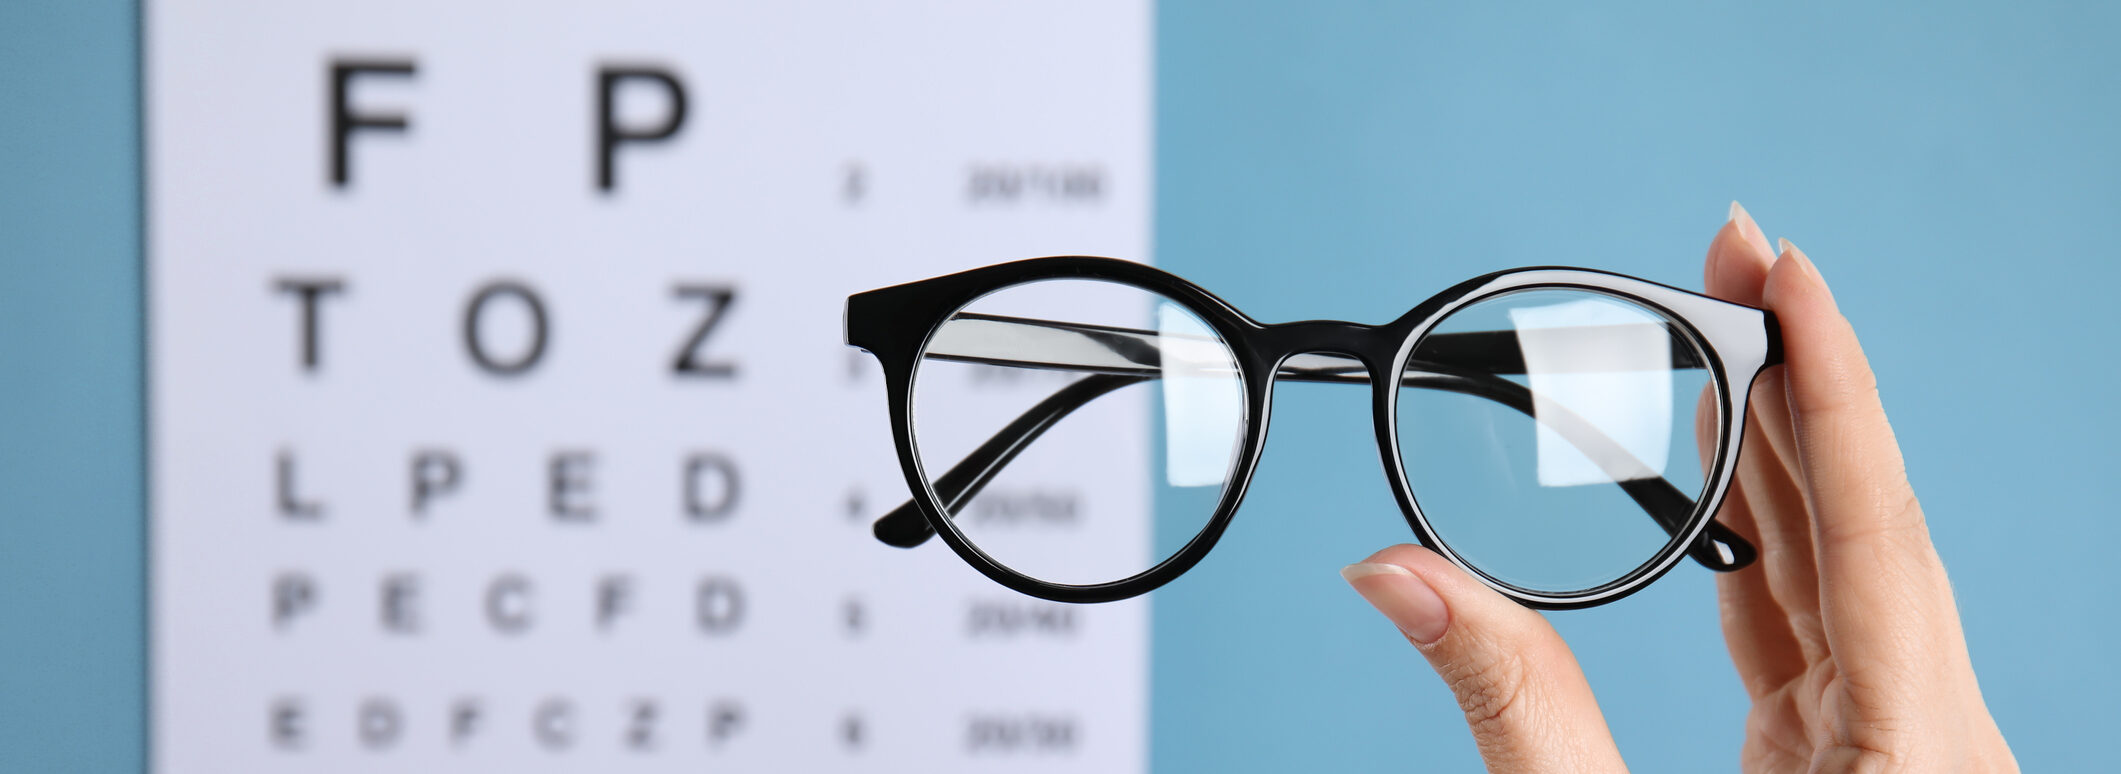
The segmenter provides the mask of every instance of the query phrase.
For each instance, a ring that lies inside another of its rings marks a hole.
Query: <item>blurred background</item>
[[[1702,254],[1732,199],[1814,257],[1864,341],[1957,594],[1983,691],[2026,769],[2087,771],[2111,759],[2097,739],[2118,721],[2105,546],[2120,538],[2107,486],[2116,421],[2110,242],[2120,197],[2121,9],[2098,3],[1508,4],[1162,2],[1116,45],[1144,48],[1152,200],[1140,203],[1154,260],[1265,321],[1329,318],[1382,322],[1461,278],[1531,263],[1585,265],[1698,288]],[[0,6],[0,414],[0,770],[141,771],[150,761],[150,580],[148,287],[143,146],[143,10],[134,3],[29,1]],[[1278,387],[1273,436],[1242,513],[1211,557],[1147,604],[1140,764],[1152,771],[1471,770],[1479,761],[1452,700],[1424,663],[1338,578],[1337,568],[1408,536],[1377,466],[1366,406],[1312,385]],[[1644,771],[1731,769],[1746,706],[1722,647],[1710,575],[1685,564],[1644,592],[1611,606],[1550,616],[1576,650],[1629,762]],[[859,275],[864,288],[927,275],[900,263]],[[1095,30],[1069,30],[1085,58],[1098,57]],[[793,488],[762,462],[750,486]],[[922,7],[923,19],[949,31],[952,8]],[[1071,58],[1037,60],[1065,83]],[[375,766],[380,759],[343,758],[319,768]],[[748,73],[770,85],[778,63]]]

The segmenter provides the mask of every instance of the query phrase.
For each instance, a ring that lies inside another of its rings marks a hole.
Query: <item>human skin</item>
[[[1811,260],[1785,239],[1776,252],[1749,214],[1734,201],[1706,256],[1705,285],[1710,296],[1774,310],[1781,326],[1786,363],[1764,373],[1754,385],[1738,474],[1717,518],[1739,533],[1755,537],[1762,558],[1754,568],[1717,575],[1722,625],[1734,666],[1752,703],[1738,760],[1747,772],[2017,771],[2016,764],[1979,691],[1950,587],[1858,340]],[[1427,549],[1399,544],[1342,570],[1351,585],[1397,626],[1453,691],[1490,772],[1601,772],[1626,770],[1594,697],[1568,647],[1542,615],[1511,602]]]

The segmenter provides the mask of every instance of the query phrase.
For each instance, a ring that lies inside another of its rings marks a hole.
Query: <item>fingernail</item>
[[[1805,254],[1786,238],[1777,240],[1782,254],[1790,256],[1807,277],[1815,282],[1823,284],[1823,279],[1817,269]]]
[[[1449,622],[1449,612],[1443,600],[1432,588],[1407,568],[1395,564],[1366,562],[1348,565],[1340,572],[1353,588],[1411,639],[1423,645],[1434,643],[1443,636]]]
[[[1764,249],[1767,244],[1767,240],[1764,233],[1749,212],[1737,201],[1733,200],[1730,205],[1728,213],[1728,221],[1736,225],[1740,235],[1749,243]]]

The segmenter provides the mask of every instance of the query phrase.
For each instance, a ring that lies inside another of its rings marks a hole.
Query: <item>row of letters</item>
[[[999,488],[990,489],[963,507],[957,517],[965,523],[991,527],[1030,527],[1068,529],[1080,526],[1085,516],[1081,493],[1069,488]],[[696,451],[683,454],[677,462],[673,506],[688,524],[707,525],[726,521],[736,513],[744,490],[739,465],[732,456],[720,452]],[[547,516],[556,522],[591,524],[601,518],[596,499],[597,452],[589,449],[568,449],[545,454],[540,486]],[[432,518],[467,485],[469,465],[457,451],[440,447],[417,449],[408,454],[406,465],[406,515],[416,522]],[[329,497],[311,489],[319,485],[304,483],[301,454],[291,449],[281,449],[274,457],[274,510],[284,522],[322,522],[331,512]],[[849,518],[862,519],[867,503],[857,494],[850,494],[847,504]]]
[[[741,700],[722,698],[681,706],[654,698],[633,698],[593,715],[585,704],[563,697],[547,697],[506,717],[480,697],[461,697],[428,709],[434,716],[425,718],[399,700],[381,696],[362,699],[353,709],[350,736],[357,745],[372,752],[387,752],[414,743],[424,724],[435,726],[443,745],[460,752],[475,752],[498,736],[524,738],[550,754],[600,744],[636,753],[653,753],[681,745],[714,752],[731,750],[741,742],[754,718]],[[1084,734],[1076,717],[1068,712],[969,712],[963,719],[961,742],[964,752],[976,755],[1069,755],[1077,750]],[[268,744],[282,752],[297,753],[311,748],[321,732],[314,702],[298,695],[273,699],[267,711]],[[841,714],[829,732],[843,752],[860,753],[868,744],[871,725],[858,710]]]
[[[683,454],[676,467],[675,505],[689,523],[715,524],[733,517],[743,492],[739,464],[728,454],[711,451],[696,451]],[[600,516],[594,493],[599,454],[589,449],[567,449],[545,455],[542,486],[547,514],[555,521],[593,524]],[[424,520],[466,486],[469,467],[460,453],[446,447],[416,449],[407,456],[407,513],[413,520]],[[274,457],[274,509],[281,519],[292,522],[318,522],[330,513],[329,498],[309,491],[302,482],[301,454],[283,447]]]
[[[477,286],[468,296],[461,315],[460,336],[467,360],[482,372],[495,377],[515,377],[529,373],[545,360],[553,319],[543,292],[517,279],[494,279]],[[710,341],[740,295],[734,285],[705,282],[674,282],[670,290],[676,302],[698,304],[699,314],[683,333],[668,366],[672,376],[688,379],[731,380],[738,376],[737,364],[709,354]],[[298,333],[297,371],[309,374],[318,373],[326,361],[325,322],[327,303],[349,293],[351,285],[344,276],[280,276],[271,281],[272,289],[295,302]],[[491,340],[492,318],[506,314],[515,314],[527,335],[509,347]]]
[[[498,278],[479,283],[466,295],[459,318],[458,335],[466,362],[487,376],[506,379],[531,374],[546,360],[556,318],[543,290],[522,279]],[[669,286],[672,300],[697,310],[683,328],[675,331],[665,368],[675,380],[732,382],[740,376],[738,363],[717,351],[718,336],[741,295],[734,284],[703,281],[675,281]],[[271,289],[294,304],[296,334],[295,371],[306,376],[323,372],[327,359],[328,310],[353,290],[345,275],[285,275],[272,278]],[[975,387],[1006,387],[1029,383],[1062,384],[1081,378],[1080,372],[1003,367],[963,368],[965,384]],[[847,376],[853,382],[875,368],[873,358],[849,349]],[[492,333],[503,326],[524,332],[516,342]]]
[[[532,631],[538,622],[536,581],[524,574],[511,572],[495,575],[483,585],[476,602],[489,630],[500,635],[521,635]],[[375,611],[380,630],[394,635],[417,635],[426,630],[428,601],[422,574],[414,572],[385,573],[377,582]],[[742,583],[729,575],[711,574],[700,577],[691,587],[693,623],[702,635],[724,636],[736,633],[746,619],[747,599]],[[307,571],[285,571],[271,579],[269,611],[272,628],[283,633],[293,631],[320,612],[325,599],[321,582]],[[616,573],[594,579],[588,618],[597,631],[612,631],[634,612],[642,586],[632,575]]]
[[[618,155],[623,148],[672,142],[678,138],[690,118],[690,92],[682,75],[670,67],[607,64],[594,67],[595,120],[593,188],[602,193],[611,194],[618,186]],[[327,69],[328,106],[327,179],[333,190],[345,190],[353,184],[352,141],[361,134],[409,133],[413,126],[410,110],[393,111],[354,104],[354,86],[361,81],[417,82],[420,73],[417,59],[340,57],[329,62]],[[972,203],[1010,203],[1033,200],[1073,203],[1101,201],[1106,187],[1104,167],[1096,164],[971,164],[964,194]],[[627,122],[620,114],[629,112],[620,105],[630,91],[638,98],[648,91],[658,92],[662,110],[652,121]],[[850,203],[859,201],[872,185],[865,165],[848,164],[841,187],[841,198]]]
[[[1066,639],[1076,636],[1084,626],[1080,607],[1013,597],[967,599],[963,621],[965,637],[976,639],[1032,637]],[[540,625],[539,584],[525,573],[503,572],[488,579],[472,599],[456,600],[454,607],[466,609],[475,604],[488,632],[505,636],[528,635]],[[423,574],[406,571],[383,573],[374,580],[373,612],[378,630],[391,635],[414,636],[429,630],[428,611],[433,604]],[[691,622],[703,636],[735,635],[745,622],[748,602],[743,583],[726,574],[709,574],[698,577],[684,592],[691,596]],[[608,573],[589,580],[588,608],[564,615],[566,627],[583,625],[602,634],[617,630],[633,617],[647,588],[632,574]],[[324,611],[327,600],[323,581],[310,572],[289,570],[277,574],[270,580],[269,619],[272,630],[285,634],[299,631]],[[839,617],[845,634],[858,636],[868,625],[869,612],[859,597],[849,596],[842,601]]]

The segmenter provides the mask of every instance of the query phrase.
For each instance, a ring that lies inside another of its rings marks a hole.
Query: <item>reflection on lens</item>
[[[1169,557],[1204,529],[1232,476],[1246,422],[1241,379],[1232,350],[1205,320],[1169,298],[1129,285],[1091,280],[1049,280],[1016,285],[988,294],[959,310],[931,335],[914,379],[912,435],[923,474],[969,542],[1003,565],[1034,579],[1073,586],[1112,582],[1138,575]],[[981,487],[978,473],[1006,460]]]
[[[1704,485],[1693,425],[1697,400],[1711,380],[1696,346],[1662,314],[1630,300],[1585,290],[1537,289],[1484,298],[1449,315],[1415,346],[1402,379],[1397,408],[1400,451],[1415,499],[1436,536],[1461,558],[1492,578],[1528,591],[1559,595],[1587,591],[1620,579],[1648,562],[1677,538],[1627,492],[1665,480],[1697,500]],[[1670,523],[1683,523],[1689,514],[1665,514]]]

